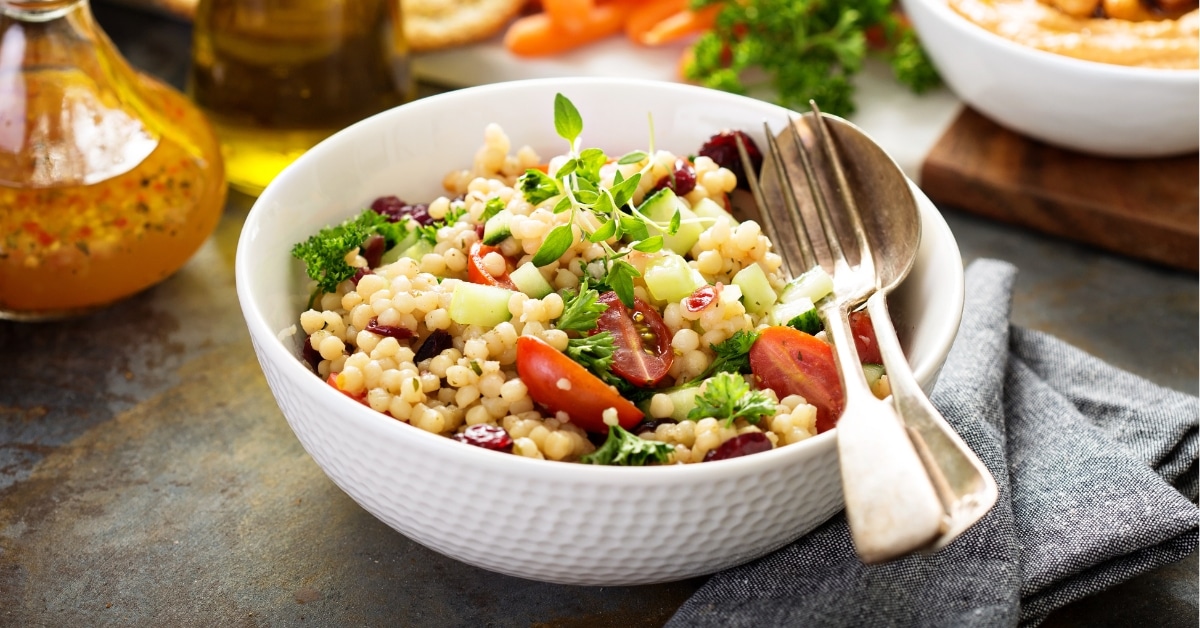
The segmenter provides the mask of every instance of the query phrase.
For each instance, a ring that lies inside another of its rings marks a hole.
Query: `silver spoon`
[[[858,207],[874,258],[877,274],[877,289],[866,301],[891,389],[893,402],[942,502],[944,517],[940,533],[925,550],[932,551],[942,548],[980,519],[995,504],[998,494],[996,483],[989,471],[933,405],[918,383],[900,345],[886,302],[887,295],[903,281],[915,263],[920,243],[921,216],[907,178],[887,153],[853,124],[825,115],[826,124],[808,124],[817,129],[817,139],[825,145],[825,153],[843,157],[825,161],[822,165],[836,183],[841,201]],[[814,116],[822,115],[813,103]]]

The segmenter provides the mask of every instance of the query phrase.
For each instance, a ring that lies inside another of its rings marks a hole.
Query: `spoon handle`
[[[885,292],[877,291],[866,302],[890,385],[894,405],[941,501],[947,517],[942,532],[927,549],[931,551],[945,546],[982,517],[994,504],[999,494],[993,476],[931,402],[917,381],[899,343],[887,306]]]
[[[941,533],[943,510],[937,493],[926,473],[922,460],[905,433],[903,424],[892,405],[875,397],[867,385],[849,327],[846,304],[835,302],[820,308],[831,338],[844,391],[845,405],[837,425],[837,442],[847,520],[856,552],[864,563],[881,563],[927,546]]]

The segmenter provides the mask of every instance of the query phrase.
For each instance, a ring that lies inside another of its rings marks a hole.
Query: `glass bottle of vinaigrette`
[[[336,131],[373,114],[411,100],[414,95],[401,19],[401,0],[200,0],[195,15],[190,95],[212,121],[220,138],[230,186],[251,195],[258,195],[279,172],[309,148]]]
[[[87,0],[0,0],[0,319],[39,320],[89,312],[159,282],[183,266],[214,230],[224,209],[226,188],[217,138],[201,113],[178,91],[130,68],[94,20]]]

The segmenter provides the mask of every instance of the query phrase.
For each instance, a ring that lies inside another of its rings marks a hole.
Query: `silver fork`
[[[846,212],[857,261],[849,260],[809,154],[794,123],[789,122],[802,170],[800,177],[817,220],[806,218],[798,200],[796,181],[791,173],[796,164],[786,161],[768,125],[764,124],[772,170],[763,176],[775,175],[784,211],[768,203],[743,146],[738,144],[750,185],[769,236],[776,241],[784,233],[792,234],[795,246],[778,246],[786,270],[794,276],[820,265],[832,276],[835,290],[816,305],[832,343],[845,396],[845,406],[837,425],[838,447],[847,519],[857,554],[866,563],[883,562],[931,545],[945,529],[944,509],[930,477],[894,406],[876,398],[869,388],[850,330],[848,313],[875,292],[877,284],[874,262],[861,219],[855,211]],[[832,183],[848,194],[840,168],[836,169],[841,180]],[[838,164],[836,153],[826,154],[827,162]],[[819,129],[824,125],[820,113],[813,112]],[[828,152],[834,145],[824,141],[821,147]],[[789,225],[786,230],[779,223],[785,219]]]

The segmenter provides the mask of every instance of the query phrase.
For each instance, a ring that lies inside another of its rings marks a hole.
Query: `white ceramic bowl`
[[[625,585],[668,581],[709,573],[756,558],[801,536],[843,508],[833,431],[796,444],[742,458],[696,465],[644,468],[602,467],[527,459],[468,446],[391,419],[345,397],[321,381],[298,357],[302,334],[290,335],[307,298],[301,265],[289,256],[290,247],[326,225],[340,222],[383,194],[430,201],[440,193],[444,173],[467,165],[482,143],[485,124],[500,123],[516,146],[530,145],[546,158],[567,148],[553,131],[553,95],[561,91],[580,109],[585,124],[581,142],[617,155],[648,144],[647,114],[653,114],[656,146],[684,153],[696,150],[711,134],[728,127],[749,130],[759,143],[763,120],[784,120],[785,110],[756,100],[679,84],[612,79],[556,79],[506,83],[462,90],[415,101],[348,128],[308,152],[275,179],[256,202],[245,221],[236,258],[236,286],[255,351],[277,402],[301,443],[331,479],[365,509],[406,536],[434,550],[478,567],[536,580],[589,585]],[[906,344],[919,381],[931,388],[956,334],[963,301],[962,260],[952,235],[934,206],[919,191],[924,236],[915,269],[890,302],[897,319],[913,322]]]
[[[1120,157],[1159,157],[1196,152],[1200,141],[1200,71],[1135,68],[1081,60],[1022,46],[974,24],[950,8],[945,0],[901,0],[904,8],[930,57],[950,89],[973,108],[1011,130],[1060,147],[1103,156]]]

